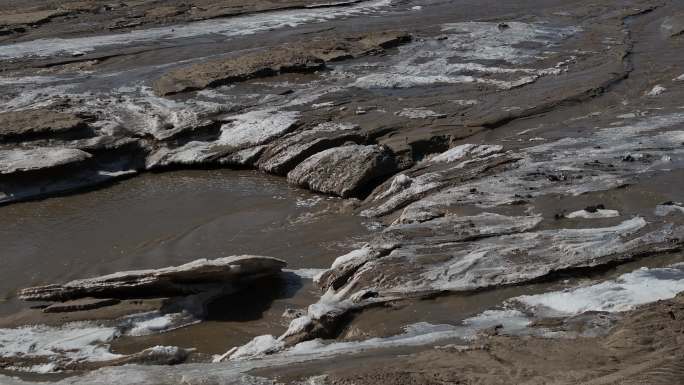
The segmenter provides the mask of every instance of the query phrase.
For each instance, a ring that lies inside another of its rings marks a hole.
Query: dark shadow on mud
[[[293,273],[287,272],[283,272],[276,276],[267,277],[255,280],[238,292],[215,299],[207,304],[207,313],[204,319],[207,321],[216,321],[247,322],[262,319],[264,314],[271,306],[274,300],[292,298],[303,287],[302,278]]]

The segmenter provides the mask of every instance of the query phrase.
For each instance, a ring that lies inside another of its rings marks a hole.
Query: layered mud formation
[[[59,284],[27,288],[20,291],[19,298],[25,301],[43,302],[42,314],[29,312],[1,320],[0,337],[3,355],[0,364],[2,368],[32,368],[36,371],[69,371],[135,363],[167,365],[184,362],[193,350],[167,346],[157,346],[132,354],[124,355],[111,352],[108,344],[117,339],[127,336],[137,337],[167,331],[199,322],[207,312],[207,306],[214,300],[243,290],[255,281],[277,277],[285,266],[285,262],[274,258],[244,255],[211,260],[201,259],[179,266],[150,270],[129,271]],[[39,325],[19,327],[25,320],[31,320]]]
[[[325,384],[378,383],[542,383],[676,383],[684,381],[681,362],[684,218],[681,177],[684,173],[684,88],[682,5],[674,1],[556,1],[459,5],[449,2],[368,1],[339,3],[279,2],[240,4],[212,1],[155,6],[145,1],[84,10],[68,4],[17,6],[0,18],[5,30],[0,52],[0,202],[7,205],[95,188],[141,173],[182,168],[248,168],[279,176],[295,187],[343,199],[340,208],[368,221],[368,238],[325,268],[288,273],[279,259],[252,256],[193,262],[176,268],[129,271],[24,289],[17,294],[20,299],[51,302],[32,313],[0,319],[0,362],[7,371],[78,372],[61,384],[124,383],[130,374],[142,383],[302,383]],[[321,294],[301,309],[286,309],[280,320],[289,326],[228,347],[213,355],[177,347],[153,347],[128,355],[109,349],[119,339],[156,335],[209,320],[207,305],[228,294],[289,274],[314,280]],[[130,363],[176,364],[187,359],[197,362],[168,368],[129,366],[81,373],[92,368]],[[68,345],[75,327],[90,327],[89,337]],[[25,352],[16,341],[40,341]],[[80,19],[89,20],[95,27],[82,31]],[[11,385],[27,382],[0,377]]]
[[[68,282],[64,284],[26,288],[19,292],[20,299],[27,301],[61,301],[79,299],[88,297],[101,298],[136,298],[170,296],[188,294],[211,290],[215,288],[220,289],[265,276],[277,274],[287,263],[273,258],[250,256],[239,257],[230,257],[214,260],[197,260],[181,266],[152,270],[130,271],[120,272],[105,276]]]

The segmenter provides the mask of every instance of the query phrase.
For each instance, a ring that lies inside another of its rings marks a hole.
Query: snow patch
[[[151,42],[159,43],[210,35],[222,35],[226,37],[243,36],[311,23],[322,23],[336,18],[351,17],[375,12],[392,4],[392,0],[375,0],[345,7],[273,11],[243,16],[232,17],[228,19],[217,19],[195,22],[186,24],[136,30],[124,33],[73,38],[55,38],[41,39],[4,45],[0,51],[0,58],[7,59],[29,57],[50,57],[58,55],[68,55],[88,53],[106,47],[129,46]]]
[[[15,149],[4,150],[0,151],[0,174],[9,174],[22,171],[27,171],[53,167],[83,161],[92,158],[90,154],[81,150],[58,147],[43,147],[39,148]]]
[[[655,85],[651,90],[646,93],[646,96],[653,97],[659,96],[660,95],[664,93],[667,89],[661,85]]]
[[[167,330],[175,325],[174,314],[167,314],[165,315],[157,316],[147,319],[135,322],[133,326],[126,334],[132,336],[142,336],[157,333]]]
[[[479,104],[479,101],[474,99],[467,99],[465,100],[459,99],[455,100],[450,100],[450,102],[460,106],[471,106]]]
[[[684,213],[684,207],[682,203],[674,202],[670,202],[672,203],[657,205],[655,209],[655,215],[660,216],[665,216],[669,215],[673,213]]]
[[[296,123],[300,113],[296,111],[283,111],[281,112],[267,109],[252,111],[230,117],[231,122],[226,124],[221,127],[222,132],[219,141],[222,144],[238,148],[248,146],[254,146],[263,144],[285,133]]]
[[[445,114],[435,112],[431,110],[424,108],[405,108],[395,114],[398,116],[405,117],[411,119],[416,119],[437,118],[442,118],[446,116]]]
[[[58,363],[86,361],[104,361],[121,357],[120,355],[110,353],[108,343],[120,335],[119,330],[114,327],[104,327],[84,322],[76,322],[57,327],[53,327],[41,325],[23,327],[11,329],[0,329],[0,355],[4,357],[42,357],[57,361]],[[41,370],[48,368],[43,366]]]
[[[276,352],[283,349],[284,345],[283,342],[270,335],[263,335],[254,338],[252,341],[236,349],[230,356],[230,360],[238,360],[248,358],[262,357],[268,354]]]
[[[584,287],[535,295],[516,297],[514,300],[543,312],[550,312],[552,316],[569,315],[575,315],[590,311],[621,312],[631,310],[640,305],[660,300],[672,298],[684,290],[684,265],[680,264],[665,268],[642,268],[633,272],[622,275],[616,279]]]
[[[450,149],[432,158],[431,161],[438,163],[440,162],[449,163],[462,159],[468,155],[482,157],[501,151],[503,147],[499,145],[486,145],[464,144]]]
[[[587,211],[586,209],[570,212],[569,214],[565,215],[566,218],[582,218],[587,219],[606,218],[610,218],[620,216],[619,211],[615,210],[603,209],[598,209],[591,211]]]
[[[368,89],[387,88],[407,88],[441,83],[448,84],[464,84],[473,83],[489,85],[501,89],[511,89],[534,82],[542,76],[557,75],[565,71],[565,67],[576,59],[571,57],[558,63],[554,67],[540,69],[521,67],[520,64],[533,63],[548,56],[553,45],[579,31],[576,27],[554,28],[539,24],[517,23],[486,23],[460,23],[446,24],[441,27],[447,34],[446,39],[428,40],[405,45],[399,48],[399,54],[391,58],[389,64],[382,67],[383,72],[377,71],[362,76],[357,74],[356,80],[351,86]],[[501,66],[489,66],[477,62],[482,60],[501,61],[505,63]],[[529,42],[541,48],[521,48],[523,42]],[[506,25],[506,31],[501,32],[502,24]]]
[[[328,270],[327,269],[319,268],[300,268],[302,269],[297,269],[293,270],[285,269],[283,271],[292,273],[297,275],[301,278],[306,279],[310,279],[312,280],[324,272]]]

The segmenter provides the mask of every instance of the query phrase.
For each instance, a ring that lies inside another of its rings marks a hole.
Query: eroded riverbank
[[[35,284],[62,283],[21,293],[88,292],[115,271],[178,265],[196,258],[249,254],[247,261],[276,256],[289,264],[283,272],[251,285],[238,284],[217,298],[203,287],[190,301],[202,304],[200,312],[190,311],[185,300],[172,297],[173,313],[146,297],[142,302],[156,316],[123,321],[110,315],[96,330],[101,336],[83,345],[108,358],[104,365],[127,363],[177,364],[185,360],[216,363],[178,365],[162,373],[157,366],[105,369],[63,380],[66,385],[101,381],[126,384],[128,373],[141,383],[180,383],[197,374],[196,383],[346,383],[505,382],[511,378],[479,355],[506,357],[521,383],[540,381],[569,370],[557,383],[571,383],[601,374],[605,383],[648,379],[671,382],[680,377],[673,334],[680,328],[678,293],[684,281],[681,264],[684,223],[680,178],[684,164],[681,6],[673,1],[575,2],[568,4],[553,1],[491,2],[363,2],[318,8],[277,10],[175,25],[190,13],[178,13],[165,25],[106,33],[62,30],[56,15],[57,40],[35,40],[53,20],[30,32],[14,31],[0,50],[4,72],[0,118],[8,128],[0,133],[1,184],[12,273],[6,292]],[[99,365],[63,352],[48,336],[39,345],[59,357],[60,366],[22,366],[32,371],[89,370]],[[351,364],[365,358],[388,369],[377,373],[362,371],[351,376],[330,363],[342,357]],[[554,351],[568,343],[597,360],[583,372],[582,361]],[[117,284],[104,283],[108,295],[122,301],[104,313],[137,301]],[[5,332],[12,337],[18,326],[55,318],[10,315]],[[569,364],[538,367],[515,354],[546,356]],[[643,318],[665,331],[650,341],[639,341]],[[192,171],[155,172],[194,167],[249,168],[264,172]],[[101,305],[110,298],[60,303],[56,309]],[[139,173],[143,175],[83,195],[78,192]],[[393,364],[403,354],[435,364],[419,368],[408,362]],[[26,259],[50,261],[27,277]],[[33,228],[39,241],[18,241],[25,227]],[[451,362],[459,358],[470,368],[455,376]],[[78,312],[66,312],[62,322],[88,319]],[[15,364],[25,358],[15,352],[2,357]],[[309,194],[285,183],[342,198]],[[183,294],[198,281],[172,286]],[[647,358],[634,372],[624,371],[641,357]],[[9,314],[18,309],[18,301],[2,304]],[[102,275],[90,281],[66,281]]]

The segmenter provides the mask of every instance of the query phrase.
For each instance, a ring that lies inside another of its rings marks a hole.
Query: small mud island
[[[684,49],[684,4],[674,0],[479,0],[362,0],[325,2],[312,0],[60,1],[0,2],[0,384],[123,385],[286,384],[684,384]]]

